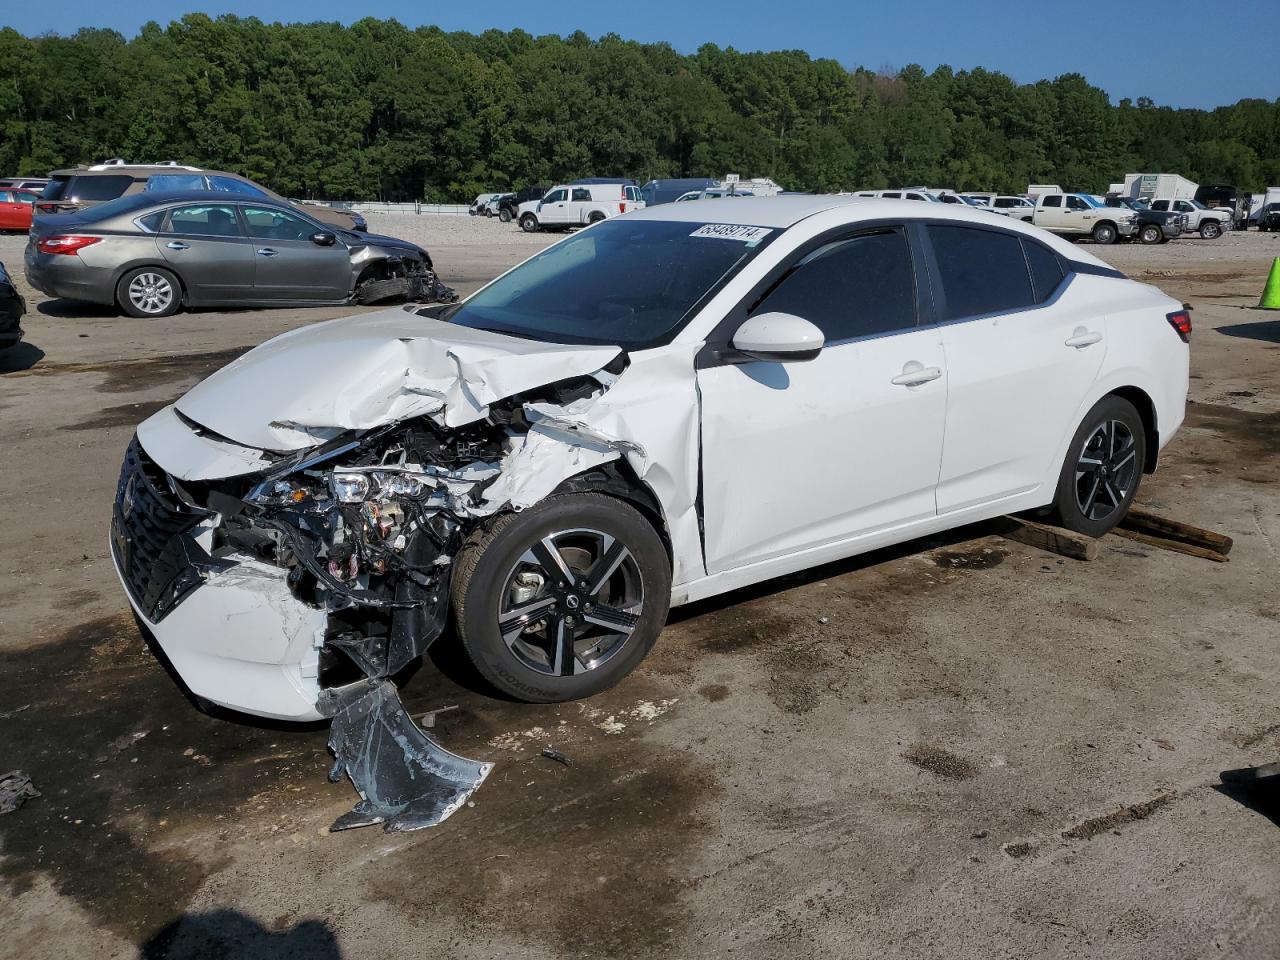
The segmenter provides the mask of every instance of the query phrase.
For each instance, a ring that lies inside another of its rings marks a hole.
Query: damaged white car
[[[1013,511],[1050,507],[1065,526],[1098,535],[1117,523],[1184,416],[1190,319],[1181,304],[1042,230],[950,205],[801,196],[661,205],[584,229],[531,258],[457,305],[398,308],[296,329],[254,349],[142,424],[126,455],[113,518],[112,554],[135,611],[192,693],[228,708],[291,721],[331,717],[378,689],[439,637],[452,608],[459,641],[482,674],[503,692],[533,702],[587,697],[615,683],[643,659],[662,629],[669,607],[910,538]]]

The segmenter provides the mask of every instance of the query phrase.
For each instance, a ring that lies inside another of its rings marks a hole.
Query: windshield
[[[1105,204],[1092,195],[1077,195],[1087,204],[1091,207],[1098,209],[1105,208]]]
[[[709,294],[726,281],[781,231],[762,227],[679,221],[608,220],[582,231],[540,253],[465,301],[438,314],[440,319],[475,328],[553,342],[612,345],[634,350],[669,342],[691,311]]]
[[[1197,200],[1193,199],[1189,201],[1192,206],[1197,209],[1202,210],[1206,210],[1208,209],[1204,204]]]

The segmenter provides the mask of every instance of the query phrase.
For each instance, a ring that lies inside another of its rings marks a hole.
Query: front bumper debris
[[[328,779],[337,783],[345,772],[362,798],[352,811],[338,818],[329,829],[336,831],[382,823],[385,832],[404,832],[438,825],[460,808],[483,782],[494,765],[465,759],[447,751],[419,729],[405,711],[393,683],[376,681],[364,694],[342,706],[334,716],[328,744],[336,759]]]

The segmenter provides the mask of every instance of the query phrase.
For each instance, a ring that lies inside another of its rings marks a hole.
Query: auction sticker
[[[693,237],[702,237],[722,239],[754,244],[759,242],[773,231],[769,228],[754,226],[731,224],[705,224],[689,235]]]

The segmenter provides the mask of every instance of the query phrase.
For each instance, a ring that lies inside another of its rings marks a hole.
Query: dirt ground
[[[455,656],[448,634],[403,691],[414,715],[444,707],[432,731],[449,749],[498,764],[470,805],[440,828],[406,835],[326,830],[356,799],[349,783],[327,784],[326,730],[232,723],[197,714],[140,642],[107,555],[107,525],[119,461],[134,424],[241,351],[284,329],[351,312],[343,308],[190,314],[149,323],[29,294],[28,344],[1,356],[0,770],[24,769],[44,795],[0,819],[0,921],[6,956],[175,958],[924,957],[1275,957],[1280,938],[1280,796],[1222,786],[1220,772],[1280,759],[1280,315],[1253,310],[1280,234],[1100,250],[1112,262],[1195,306],[1190,419],[1139,496],[1151,508],[1233,535],[1231,562],[1221,565],[1107,536],[1095,562],[1071,562],[975,528],[859,558],[676,611],[650,659],[621,686],[589,702],[555,706],[511,704],[487,694]],[[536,249],[543,237],[506,241],[513,228],[493,223],[415,224],[448,281],[465,291]],[[0,238],[0,258],[20,277],[22,238]],[[539,756],[548,744],[573,758],[568,767]]]

